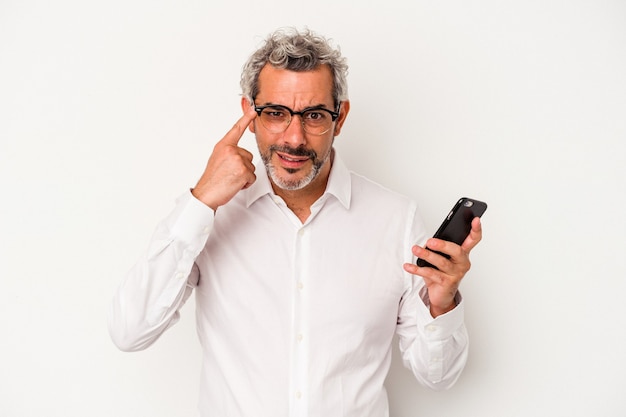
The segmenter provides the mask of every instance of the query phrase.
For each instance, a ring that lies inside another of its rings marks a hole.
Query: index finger
[[[232,145],[237,145],[239,141],[250,124],[253,119],[257,117],[257,113],[254,109],[254,107],[250,106],[243,115],[233,126],[220,142],[226,143]]]
[[[482,238],[482,225],[479,217],[475,217],[472,221],[472,225],[470,233],[461,246],[465,250],[468,252],[472,250],[480,241]]]

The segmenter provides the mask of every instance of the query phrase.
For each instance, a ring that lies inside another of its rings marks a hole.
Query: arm
[[[151,241],[147,252],[128,274],[116,292],[109,314],[109,332],[114,342],[121,350],[130,351],[142,350],[154,343],[165,330],[177,322],[179,318],[179,310],[191,294],[199,279],[199,273],[195,260],[204,247],[212,227],[214,213],[218,207],[227,203],[242,189],[246,188],[255,181],[252,153],[238,146],[239,140],[256,115],[253,107],[249,106],[247,101],[242,100],[243,115],[226,135],[216,144],[202,176],[193,190],[180,199],[174,212],[159,225]]]
[[[397,331],[400,338],[400,347],[405,365],[411,369],[418,380],[428,387],[438,390],[450,388],[457,380],[466,363],[468,354],[468,337],[464,322],[464,305],[458,289],[461,282],[470,267],[469,254],[482,238],[481,220],[477,218],[472,221],[472,231],[461,246],[438,239],[429,239],[427,243],[429,247],[450,255],[450,260],[416,245],[412,247],[413,255],[424,259],[440,268],[419,267],[413,263],[405,263],[404,268],[411,276],[411,284],[401,303]]]
[[[457,294],[458,305],[452,311],[434,318],[430,314],[430,304],[426,287],[419,277],[413,277],[413,286],[403,299],[401,304],[397,332],[399,339],[399,345],[404,365],[411,370],[418,381],[425,386],[438,391],[448,389],[455,384],[465,366],[468,355],[468,336],[464,321],[464,306],[461,295]]]
[[[163,332],[179,320],[179,311],[198,282],[199,274],[194,262],[206,242],[213,220],[213,211],[192,197],[189,192],[178,200],[176,208],[156,229],[147,251],[128,273],[115,294],[109,312],[109,332],[113,341],[123,351],[135,351],[145,349],[157,340]]]

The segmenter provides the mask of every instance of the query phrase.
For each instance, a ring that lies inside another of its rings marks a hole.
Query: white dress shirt
[[[283,200],[275,195],[262,165],[257,170],[257,181],[215,212],[186,192],[177,202],[175,210],[158,226],[148,250],[124,280],[114,298],[109,319],[110,336],[121,350],[134,351],[146,348],[179,319],[178,311],[195,288],[197,329],[203,352],[199,409],[201,417],[335,417],[388,417],[387,395],[383,385],[390,366],[393,334],[398,333],[403,361],[421,383],[434,389],[444,389],[454,384],[466,362],[468,341],[463,318],[463,303],[459,295],[457,308],[433,320],[429,312],[427,291],[421,278],[404,272],[402,263],[415,261],[411,246],[424,243],[427,237],[414,202],[349,171],[336,154],[325,194],[311,208],[311,214],[304,224],[287,208]]]

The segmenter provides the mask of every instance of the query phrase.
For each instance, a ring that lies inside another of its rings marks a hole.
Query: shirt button
[[[303,289],[303,285],[302,281],[298,281],[297,286],[298,289],[301,290]]]
[[[296,338],[297,341],[300,342],[303,340],[303,335],[300,333],[299,333]]]
[[[432,325],[428,325],[430,326],[427,326],[427,331],[433,333],[431,332],[435,332],[437,330],[437,326]]]
[[[184,278],[184,274],[182,272],[178,272],[175,274],[175,278],[179,280],[183,279]]]
[[[211,230],[210,226],[206,226],[205,228],[204,226],[203,233],[208,234]]]
[[[295,396],[298,400],[299,399],[302,397],[302,393],[299,391],[298,390],[295,394]]]

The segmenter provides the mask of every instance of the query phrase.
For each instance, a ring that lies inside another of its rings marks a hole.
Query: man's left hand
[[[430,304],[431,316],[436,317],[454,309],[456,305],[455,298],[461,281],[471,266],[469,255],[471,251],[482,239],[482,229],[480,220],[477,216],[472,222],[472,227],[469,235],[461,245],[439,239],[432,238],[427,241],[426,245],[431,251],[417,245],[413,246],[412,251],[414,255],[436,266],[439,270],[429,267],[420,267],[412,263],[403,264],[405,271],[422,277],[427,287]],[[449,260],[434,251],[445,253],[450,256]]]

